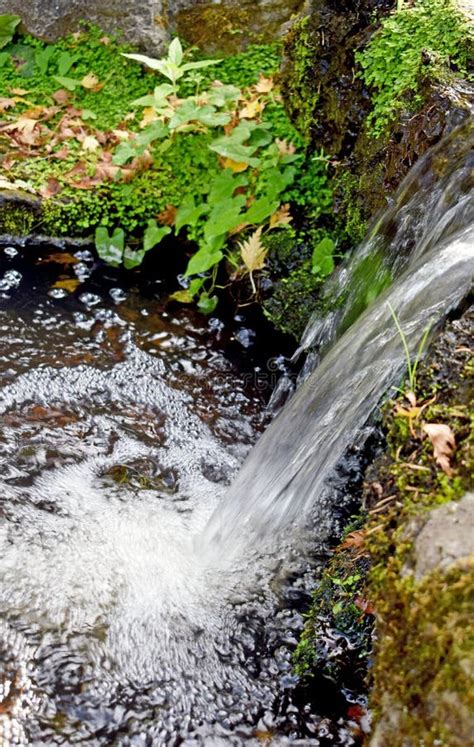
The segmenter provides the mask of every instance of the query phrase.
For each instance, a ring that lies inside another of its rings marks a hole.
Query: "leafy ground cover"
[[[2,47],[0,54],[0,157],[2,161],[1,189],[25,191],[42,202],[36,228],[49,235],[93,236],[98,254],[104,261],[131,269],[140,265],[148,252],[160,263],[160,244],[170,236],[178,237],[186,253],[180,289],[173,295],[177,302],[197,302],[203,312],[212,312],[218,301],[218,290],[230,283],[244,283],[247,303],[259,298],[262,272],[266,266],[274,232],[297,238],[291,223],[303,214],[315,220],[330,211],[332,199],[327,173],[327,160],[322,156],[306,161],[304,142],[286,117],[275,77],[281,55],[278,45],[255,47],[225,60],[202,60],[194,49],[184,52],[177,38],[170,46],[167,56],[161,59],[144,58],[93,27],[52,44],[16,35],[17,18],[0,16]],[[332,270],[334,241],[323,234],[308,267],[315,286]]]

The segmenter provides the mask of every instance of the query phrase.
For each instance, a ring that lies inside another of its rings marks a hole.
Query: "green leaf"
[[[231,85],[224,85],[209,89],[211,90],[207,92],[207,99],[208,103],[219,108],[226,106],[228,104],[234,104],[241,95],[241,90],[235,86]]]
[[[35,71],[35,50],[32,46],[25,44],[11,44],[8,48],[11,57],[15,59],[15,66],[22,77],[28,78],[33,76]]]
[[[240,209],[246,204],[246,198],[243,194],[224,201],[214,206],[204,227],[204,237],[206,241],[219,237],[224,236],[231,230],[243,222],[243,216]]]
[[[323,277],[329,276],[334,268],[333,252],[335,247],[334,241],[328,237],[324,237],[314,248],[312,256],[312,273],[319,274]]]
[[[145,249],[133,250],[128,246],[126,246],[123,255],[123,263],[124,267],[128,270],[133,269],[138,266],[142,264],[145,254]]]
[[[61,76],[53,76],[56,81],[64,88],[72,92],[79,86],[81,85],[81,81],[67,77]]]
[[[6,46],[12,39],[15,33],[16,28],[21,21],[21,19],[19,16],[11,14],[4,14],[0,16],[0,49]]]
[[[255,224],[259,224],[263,222],[273,214],[278,209],[279,201],[271,201],[270,197],[266,195],[254,201],[246,213],[242,217],[242,222],[245,222]]]
[[[120,265],[124,251],[125,237],[124,231],[120,228],[116,228],[110,237],[107,228],[101,226],[96,229],[95,236],[95,244],[97,252],[100,258],[106,262],[114,266]]]
[[[66,76],[69,71],[75,62],[76,62],[81,58],[77,55],[72,55],[67,51],[61,52],[58,62],[58,70],[59,76]]]
[[[223,157],[228,158],[239,163],[246,163],[253,167],[257,167],[260,162],[259,158],[254,157],[254,155],[256,148],[252,146],[246,146],[234,141],[229,137],[224,136],[218,139],[209,145],[209,148]]]
[[[169,61],[179,67],[183,59],[183,51],[181,43],[179,38],[175,38],[171,43],[168,50],[168,57]]]
[[[183,72],[188,72],[188,71],[200,69],[214,65],[219,64],[222,60],[204,60],[200,61],[193,62],[185,63],[182,67]]]
[[[212,183],[211,189],[208,196],[208,201],[210,205],[213,205],[232,198],[233,195],[236,189],[248,185],[248,178],[242,174],[234,175],[231,169],[226,169],[219,173]]]
[[[81,113],[81,118],[86,121],[91,120],[93,120],[97,119],[97,114],[91,110],[87,109],[83,109]]]
[[[198,293],[205,281],[205,278],[197,277],[190,282],[188,289],[189,294],[193,297]]]
[[[125,57],[132,60],[137,61],[144,64],[152,69],[161,71],[160,68],[164,65],[164,60],[150,57],[140,54],[120,53]]]
[[[171,130],[193,121],[199,122],[207,126],[214,127],[226,125],[230,120],[230,115],[225,113],[217,113],[215,107],[208,105],[199,105],[192,99],[186,99],[182,105],[177,108],[174,114],[170,119],[169,126]]]
[[[203,292],[200,296],[197,305],[200,311],[206,315],[212,313],[215,309],[217,305],[218,301],[217,295],[209,296],[207,292]]]
[[[205,203],[201,203],[196,206],[192,195],[187,195],[178,209],[175,218],[175,229],[177,233],[180,231],[183,226],[187,225],[194,228],[197,224],[202,215],[204,215],[209,209]]]
[[[168,226],[158,226],[156,220],[152,219],[148,221],[148,225],[145,231],[143,248],[146,253],[148,251],[161,242],[162,239],[171,232],[171,228]]]
[[[202,245],[198,251],[190,258],[185,274],[185,276],[200,274],[207,271],[215,265],[219,263],[223,256],[222,251],[214,251],[206,245]]]
[[[35,61],[41,75],[45,76],[47,72],[48,66],[52,56],[54,55],[55,50],[54,46],[48,46],[43,49],[38,48],[35,53]]]

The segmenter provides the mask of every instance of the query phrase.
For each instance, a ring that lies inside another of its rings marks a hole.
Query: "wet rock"
[[[431,511],[427,520],[419,530],[414,545],[414,572],[415,578],[418,582],[426,575],[437,569],[445,571],[454,565],[468,559],[474,552],[474,493],[466,493],[460,501],[449,503]]]

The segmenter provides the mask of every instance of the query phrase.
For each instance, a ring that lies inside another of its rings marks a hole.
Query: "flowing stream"
[[[337,311],[312,322],[302,343],[326,354],[249,452],[263,423],[261,400],[196,320],[186,314],[172,318],[162,314],[156,302],[112,286],[109,293],[84,292],[76,299],[48,287],[38,289],[24,271],[24,260],[10,247],[3,248],[0,300],[1,349],[0,354],[0,487],[2,522],[0,533],[0,645],[4,661],[0,676],[0,734],[4,745],[203,745],[252,744],[357,744],[353,723],[340,712],[326,718],[309,706],[301,713],[292,696],[295,683],[289,659],[302,623],[299,607],[322,554],[338,528],[341,494],[330,480],[349,446],[356,443],[373,410],[403,369],[405,353],[387,304],[394,308],[411,350],[415,350],[427,324],[438,324],[467,294],[472,283],[474,251],[471,126],[452,135],[413,169],[392,205],[354,257],[337,274]],[[91,255],[76,251],[76,272],[88,273]],[[365,262],[376,274],[361,272]]]

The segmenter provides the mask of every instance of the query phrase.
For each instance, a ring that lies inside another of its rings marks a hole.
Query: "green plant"
[[[4,14],[0,16],[0,49],[4,48],[13,38],[17,27],[21,21],[21,18],[15,15],[11,14]]]
[[[262,120],[261,115],[271,94],[274,82],[265,78],[248,92],[233,85],[218,82],[205,91],[198,91],[183,98],[177,98],[178,82],[192,72],[217,64],[213,59],[185,63],[181,43],[176,38],[171,44],[166,58],[156,59],[134,54],[124,55],[157,71],[171,82],[156,86],[153,93],[133,101],[132,106],[144,107],[151,124],[146,124],[140,133],[119,144],[112,161],[121,166],[146,153],[152,145],[155,157],[160,157],[181,139],[189,140],[199,133],[209,135],[208,148],[215,154],[218,172],[202,194],[187,193],[177,207],[174,223],[176,234],[185,227],[188,237],[197,242],[198,251],[189,259],[185,277],[201,276],[189,284],[186,301],[200,293],[200,307],[210,308],[217,276],[215,268],[225,259],[237,267],[236,254],[228,244],[230,236],[248,228],[261,226],[274,218],[270,229],[279,226],[278,212],[282,196],[294,181],[296,170],[294,163],[302,159],[286,141],[278,140],[272,130],[272,124]],[[253,276],[250,270],[251,287],[256,292]],[[184,300],[184,295],[179,293],[176,300]],[[197,89],[201,81],[194,81]]]
[[[408,93],[418,96],[421,73],[429,73],[430,69],[453,65],[464,72],[468,66],[469,38],[472,33],[465,17],[452,0],[418,0],[413,4],[398,3],[396,11],[382,20],[381,27],[373,36],[365,49],[355,56],[362,69],[362,76],[367,84],[375,89],[373,97],[373,110],[369,118],[371,133],[379,136],[398,108],[403,105],[404,95]]]
[[[418,366],[426,346],[426,345],[431,328],[431,323],[426,326],[414,358],[413,361],[409,348],[406,336],[401,326],[398,318],[390,302],[387,302],[391,315],[393,319],[402,343],[405,354],[408,374],[409,392],[414,393],[416,392],[416,377]],[[399,392],[404,390],[398,389]]]

